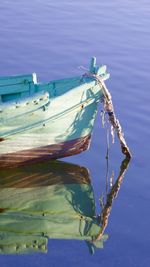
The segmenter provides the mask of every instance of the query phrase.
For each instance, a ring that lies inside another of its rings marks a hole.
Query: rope
[[[123,134],[122,128],[119,121],[116,116],[115,114],[113,105],[111,95],[104,82],[98,75],[91,73],[86,73],[86,75],[85,76],[93,78],[97,81],[103,93],[104,97],[103,96],[102,102],[104,106],[104,111],[108,114],[110,125],[111,123],[111,132],[113,140],[114,142],[114,133],[113,135],[114,130],[116,131],[118,138],[120,142],[121,149],[123,154],[127,156],[126,157],[130,159],[132,157],[130,152],[129,147],[128,147],[124,137],[124,132]]]
[[[122,153],[126,155],[127,158],[131,158],[131,153],[127,144],[124,137],[124,132],[123,134],[122,128],[119,121],[116,116],[114,110],[113,104],[112,101],[111,96],[104,82],[98,77],[97,78],[98,82],[101,88],[104,95],[103,104],[104,104],[104,108],[107,113],[109,117],[109,121],[112,127],[111,128],[111,132],[113,137],[113,130],[115,130],[117,134],[118,138],[120,142]]]

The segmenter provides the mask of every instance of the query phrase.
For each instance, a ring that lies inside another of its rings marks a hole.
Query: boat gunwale
[[[96,104],[98,100],[92,97],[90,97],[85,100],[69,108],[63,112],[58,113],[51,117],[44,120],[39,121],[34,123],[34,124],[27,126],[22,129],[23,128],[19,128],[21,129],[7,134],[3,133],[1,136],[1,137],[6,138],[13,135],[24,132],[37,127],[43,124],[57,119],[61,117],[61,116],[65,116],[77,109],[79,108],[83,108],[82,109],[95,102]],[[78,89],[79,90],[84,86],[88,86],[89,88],[89,89],[97,85],[95,80],[91,80],[91,81],[83,83],[84,84],[74,87],[68,91],[63,94],[59,96],[52,97],[47,104],[44,105],[36,109],[36,111],[42,109],[43,107],[43,106],[50,105],[51,102],[59,98],[66,97],[64,96]],[[19,114],[19,115],[10,118],[4,121],[7,121],[23,116],[23,114]],[[33,112],[33,110],[32,111],[25,113],[31,114],[29,113],[35,112],[35,109]],[[94,85],[89,85],[92,84]]]

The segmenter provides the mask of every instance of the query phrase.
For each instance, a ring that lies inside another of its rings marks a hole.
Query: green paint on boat
[[[13,159],[13,153],[19,153],[25,151],[32,151],[36,149],[42,149],[44,147],[57,145],[71,141],[84,138],[91,135],[97,111],[98,104],[103,96],[102,90],[93,75],[99,75],[103,81],[110,76],[106,73],[106,66],[96,66],[96,58],[92,58],[88,75],[84,75],[65,79],[52,81],[45,83],[38,83],[37,80],[36,74],[16,76],[4,77],[0,78],[0,162],[2,162],[2,157],[5,157],[10,154]],[[60,157],[68,155],[67,153],[63,155],[62,149],[60,152]],[[85,149],[79,149],[75,153],[81,152]],[[53,151],[54,157],[52,158],[59,158],[59,153],[57,157]],[[14,163],[15,161],[15,154],[14,155]]]

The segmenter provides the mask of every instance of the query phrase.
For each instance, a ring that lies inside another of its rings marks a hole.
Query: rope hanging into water
[[[104,98],[103,96],[102,102],[104,107],[104,111],[108,114],[110,125],[111,123],[112,129],[110,130],[114,130],[113,129],[116,131],[118,138],[120,142],[122,153],[127,156],[126,157],[130,159],[132,157],[130,152],[129,147],[128,147],[124,137],[124,132],[123,134],[122,128],[119,121],[116,116],[115,114],[113,105],[111,95],[104,82],[99,76],[95,74],[90,72],[91,73],[86,73],[86,76],[89,77],[96,79],[103,93]]]
[[[96,77],[96,79],[98,82],[102,90],[104,97],[102,101],[103,102],[105,113],[106,111],[109,117],[109,121],[113,128],[116,132],[119,140],[120,142],[122,152],[127,158],[131,158],[131,153],[127,144],[124,137],[124,132],[123,134],[122,128],[119,121],[116,116],[115,114],[113,105],[111,95],[105,84],[100,77]]]

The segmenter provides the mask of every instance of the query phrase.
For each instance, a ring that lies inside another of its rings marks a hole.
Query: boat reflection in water
[[[96,248],[103,248],[103,242],[107,239],[107,235],[103,234],[108,222],[108,218],[111,208],[113,199],[118,191],[120,183],[123,177],[126,167],[126,162],[123,163],[120,175],[108,195],[108,199],[102,210],[101,215],[96,216],[94,195],[88,171],[86,168],[71,164],[57,161],[45,162],[27,166],[10,169],[4,169],[0,170],[0,253],[5,254],[27,253],[38,252],[47,252],[47,247],[48,239],[72,239],[85,240],[91,252]]]

